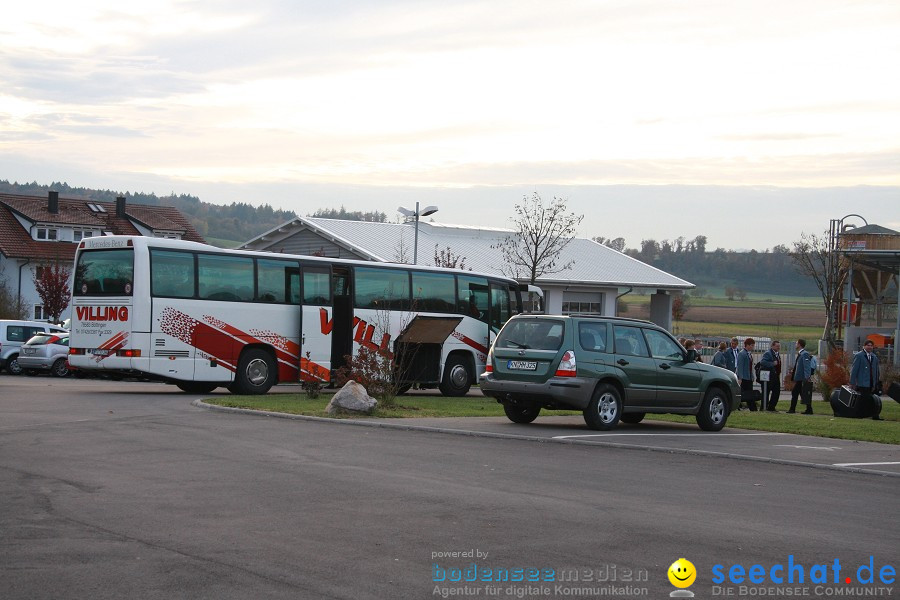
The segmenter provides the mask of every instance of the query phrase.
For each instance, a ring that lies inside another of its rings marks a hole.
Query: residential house
[[[34,279],[39,269],[57,261],[71,266],[78,242],[87,237],[122,234],[151,236],[203,242],[204,240],[177,209],[172,207],[128,204],[126,198],[120,196],[115,204],[81,199],[60,198],[57,192],[50,191],[47,197],[40,197],[0,193],[0,278],[26,309],[26,317],[38,320],[46,319],[40,298],[35,290]]]

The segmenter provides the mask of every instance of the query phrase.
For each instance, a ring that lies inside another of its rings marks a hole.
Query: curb
[[[529,442],[597,446],[619,449],[723,458],[737,460],[811,468],[846,473],[850,472],[885,477],[900,477],[900,473],[895,473],[855,467],[841,467],[825,464],[713,451],[655,446],[641,446],[594,440],[559,439],[519,434],[510,434],[404,424],[374,420],[340,419],[219,406],[196,399],[191,404],[199,408],[235,414],[239,414],[340,425],[432,433],[462,436],[525,441]]]

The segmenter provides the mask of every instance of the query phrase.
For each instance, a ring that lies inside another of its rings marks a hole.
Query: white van
[[[0,371],[6,369],[11,375],[19,375],[23,370],[18,363],[19,348],[33,336],[40,333],[69,333],[64,329],[55,325],[33,321],[9,320],[0,320]]]

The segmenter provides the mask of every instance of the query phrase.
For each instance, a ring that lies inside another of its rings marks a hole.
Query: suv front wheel
[[[504,411],[509,420],[515,423],[524,424],[533,422],[539,415],[541,408],[540,406],[507,401],[503,403]]]
[[[615,386],[608,384],[600,384],[595,391],[592,399],[583,413],[585,421],[588,427],[594,430],[609,430],[616,427],[622,414],[622,401],[620,392]]]

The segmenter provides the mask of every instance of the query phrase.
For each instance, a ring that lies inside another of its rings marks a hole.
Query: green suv
[[[587,426],[598,431],[612,429],[621,421],[638,424],[647,413],[693,414],[702,430],[719,432],[724,426],[729,414],[740,405],[740,391],[735,374],[728,370],[700,362],[688,361],[686,351],[665,329],[647,321],[620,318],[583,316],[518,315],[511,318],[500,332],[490,350],[485,371],[479,378],[483,393],[503,404],[507,417],[515,423],[531,423],[543,409],[582,410]]]

